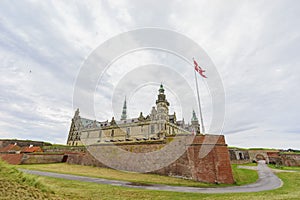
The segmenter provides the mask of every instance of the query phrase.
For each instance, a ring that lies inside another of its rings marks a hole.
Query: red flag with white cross
[[[193,59],[194,63],[195,70],[199,73],[202,77],[207,78],[206,74],[205,76],[204,74],[205,70],[202,69],[198,64],[195,59]]]

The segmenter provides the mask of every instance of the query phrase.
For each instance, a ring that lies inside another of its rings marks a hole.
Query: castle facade
[[[176,113],[170,114],[169,109],[170,104],[167,100],[162,83],[159,89],[155,107],[153,106],[150,113],[145,117],[141,111],[139,117],[128,119],[127,116],[127,109],[126,98],[124,102],[122,114],[120,120],[116,121],[114,117],[109,121],[105,121],[101,122],[94,120],[83,118],[79,115],[79,109],[77,109],[73,118],[70,129],[67,141],[67,145],[73,146],[82,145],[86,145],[108,143],[121,143],[152,140],[163,140],[166,136],[170,136],[180,134],[200,134],[199,122],[194,111],[193,110],[191,123],[186,124],[183,119],[178,121],[176,117]]]

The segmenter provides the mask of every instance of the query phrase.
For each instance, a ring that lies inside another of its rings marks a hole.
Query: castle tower
[[[70,128],[68,137],[67,142],[68,145],[74,146],[79,145],[81,144],[80,139],[80,130],[82,127],[80,114],[79,109],[78,107],[77,110],[76,109],[73,119],[72,117],[72,122]]]
[[[121,120],[126,120],[127,118],[127,107],[126,102],[126,98],[125,96],[124,105],[123,103],[123,108],[121,118]]]
[[[150,114],[150,118],[152,121],[156,120],[157,112],[156,108],[153,106]]]
[[[193,110],[192,114],[191,123],[192,131],[196,133],[200,133],[200,129],[199,125],[200,127],[198,119],[194,110]]]
[[[166,99],[166,95],[164,93],[164,89],[162,84],[161,83],[159,90],[158,98],[156,101],[157,110],[156,119],[159,121],[158,126],[158,130],[165,131],[166,129],[166,122],[170,121],[169,120],[169,114],[168,116],[169,110],[169,103]]]

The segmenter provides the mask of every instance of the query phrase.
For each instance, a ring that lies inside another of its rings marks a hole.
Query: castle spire
[[[198,119],[194,110],[193,110],[192,114],[192,118],[191,121],[193,122],[194,121],[198,121]]]
[[[161,84],[159,89],[159,93],[163,94],[164,93],[164,89],[162,83]]]
[[[158,98],[156,101],[156,105],[157,104],[161,102],[167,103],[165,104],[168,106],[169,106],[169,102],[167,101],[166,96],[164,93],[165,90],[162,84],[162,82],[160,86],[160,87],[158,91],[159,91]]]
[[[127,110],[126,99],[126,95],[125,98],[123,106],[123,109],[121,117],[121,120],[126,120],[127,118]]]
[[[191,121],[192,132],[196,133],[194,134],[199,134],[200,132],[200,126],[198,120],[198,119],[194,110],[193,111]]]

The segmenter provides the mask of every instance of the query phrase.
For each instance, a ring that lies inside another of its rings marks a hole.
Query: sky
[[[191,39],[203,49],[213,62],[221,78],[225,95],[225,118],[222,132],[229,146],[251,147],[291,148],[300,149],[300,91],[300,56],[300,2],[296,0],[261,0],[241,1],[237,0],[183,1],[98,1],[36,1],[1,0],[0,5],[0,138],[10,138],[40,140],[56,143],[65,144],[72,118],[77,107],[74,103],[74,92],[77,79],[85,62],[94,51],[106,41],[122,33],[148,27],[154,27],[174,31]],[[193,109],[197,110],[197,106],[193,100],[189,103],[179,101],[184,91],[178,89],[177,77],[183,78],[194,93],[195,89],[193,72],[186,62],[170,53],[144,49],[126,54],[113,62],[98,82],[93,94],[95,101],[93,107],[96,114],[86,113],[82,107],[80,116],[102,121],[113,117],[120,118],[123,102],[126,95],[129,117],[138,117],[140,110],[147,115],[155,104],[156,95],[160,82],[165,85],[167,98],[171,105],[170,112],[176,112],[177,118],[189,121]],[[199,79],[200,93],[205,127],[209,130],[210,122],[213,117],[211,90],[204,79]],[[141,81],[149,78],[149,84],[126,86],[138,77]],[[169,75],[161,76],[166,71],[171,68]],[[83,95],[81,102],[86,101]],[[148,64],[153,67],[145,68]]]

